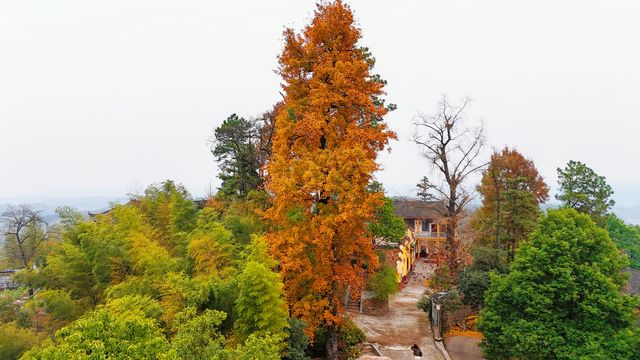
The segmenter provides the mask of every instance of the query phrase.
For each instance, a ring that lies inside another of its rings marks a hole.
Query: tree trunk
[[[500,220],[501,208],[500,189],[497,177],[493,173],[495,191],[496,201],[496,211],[495,234],[495,247],[496,249],[501,247],[500,240]]]
[[[449,218],[447,221],[447,234],[446,238],[448,251],[448,262],[450,273],[452,277],[457,276],[459,266],[458,257],[459,257],[458,250],[459,252],[458,240],[456,236],[457,221],[453,218]]]
[[[456,235],[457,225],[458,220],[457,216],[458,210],[458,206],[456,202],[458,198],[457,191],[457,184],[453,182],[448,183],[450,187],[449,202],[447,206],[447,233],[446,238],[448,250],[448,262],[451,278],[457,277],[458,267],[458,247]]]
[[[24,240],[20,238],[20,234],[17,230],[15,234],[16,239],[16,243],[20,252],[20,259],[22,262],[24,269],[28,269],[29,268],[28,264],[28,260],[26,254],[24,250],[23,245]]]
[[[326,345],[326,355],[327,360],[338,360],[338,338],[337,329],[335,325],[328,328],[328,337]]]

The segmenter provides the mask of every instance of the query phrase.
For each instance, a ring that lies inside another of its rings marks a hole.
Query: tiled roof
[[[396,215],[406,219],[438,219],[444,216],[446,209],[444,204],[440,201],[427,201],[403,199],[394,199],[393,203]]]

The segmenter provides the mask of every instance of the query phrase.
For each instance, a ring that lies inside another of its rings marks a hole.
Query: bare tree
[[[48,231],[47,223],[42,219],[38,211],[33,210],[29,205],[19,205],[17,206],[8,206],[7,209],[0,214],[0,222],[3,226],[5,240],[4,249],[4,254],[7,259],[26,269],[30,268],[34,257],[39,246],[47,239]]]
[[[431,168],[437,173],[439,181],[435,183],[427,178],[421,180],[419,188],[422,198],[429,190],[446,205],[446,237],[445,252],[448,264],[453,274],[457,273],[461,263],[460,240],[457,234],[461,220],[468,204],[472,199],[472,195],[463,186],[464,181],[472,174],[482,168],[486,163],[478,164],[477,160],[484,145],[484,129],[482,123],[476,128],[466,127],[466,111],[470,101],[467,97],[457,106],[451,106],[444,95],[434,115],[419,114],[415,118],[414,125],[413,142],[419,146],[424,157]]]
[[[282,100],[274,105],[271,109],[263,113],[254,120],[258,135],[256,147],[258,152],[258,160],[260,176],[263,181],[266,177],[266,166],[272,154],[272,144],[274,133],[276,118],[284,106]]]

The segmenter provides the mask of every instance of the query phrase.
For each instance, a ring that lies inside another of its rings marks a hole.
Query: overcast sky
[[[279,97],[279,77],[274,73],[285,27],[300,28],[311,18],[315,1],[158,1],[50,1],[0,1],[0,197],[24,195],[119,195],[168,178],[184,183],[194,195],[204,194],[210,183],[218,184],[213,160],[205,142],[212,130],[232,113],[251,117],[269,108]],[[489,149],[511,145],[532,159],[552,187],[556,184],[555,169],[571,159],[583,161],[625,193],[640,192],[639,140],[640,118],[640,4],[637,0],[579,1],[457,1],[453,0],[387,1],[349,0],[363,33],[362,45],[369,46],[377,60],[377,70],[388,82],[388,99],[399,106],[387,119],[400,138],[392,144],[392,152],[380,156],[384,169],[378,176],[392,195],[412,195],[415,182],[430,171],[409,141],[412,119],[418,111],[432,113],[442,93],[454,99],[471,96],[470,120],[485,119]],[[640,206],[640,196],[617,199]]]

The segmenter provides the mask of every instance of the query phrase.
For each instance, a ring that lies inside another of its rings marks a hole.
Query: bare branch
[[[484,128],[482,123],[476,128],[465,127],[466,117],[465,112],[470,102],[469,98],[464,98],[457,107],[451,106],[447,100],[447,96],[443,96],[438,106],[438,111],[433,115],[418,114],[414,119],[413,142],[420,147],[421,152],[431,169],[441,176],[443,180],[440,186],[435,185],[426,178],[419,184],[426,190],[434,191],[446,207],[447,215],[447,248],[452,252],[449,256],[449,265],[455,272],[459,258],[457,252],[459,240],[456,235],[460,218],[473,197],[463,188],[466,178],[486,165],[485,163],[477,164],[477,160],[484,146]]]
[[[9,259],[17,262],[25,268],[30,267],[33,258],[39,245],[46,240],[48,235],[48,227],[45,221],[41,217],[39,212],[26,205],[20,205],[16,206],[10,206],[0,214],[0,223],[4,227],[5,247],[5,254]]]

